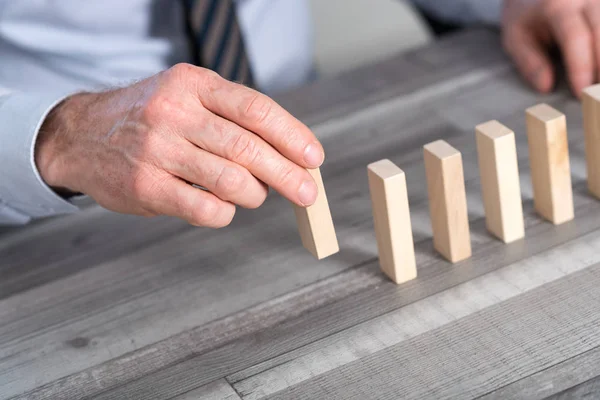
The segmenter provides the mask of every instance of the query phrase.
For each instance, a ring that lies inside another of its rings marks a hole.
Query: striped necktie
[[[237,20],[234,0],[184,0],[189,33],[192,40],[194,61],[197,65],[214,70],[223,77],[229,80],[242,83],[252,87],[254,83],[239,24]]]

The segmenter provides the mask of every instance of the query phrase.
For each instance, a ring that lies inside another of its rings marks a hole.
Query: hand
[[[518,68],[527,81],[536,89],[542,92],[550,92],[555,82],[555,74],[548,53],[550,47],[557,44],[562,54],[567,68],[569,83],[574,93],[579,97],[583,89],[595,82],[600,64],[600,1],[596,0],[505,0],[505,4],[502,25],[504,46],[509,55],[513,58]]]
[[[311,131],[268,97],[241,85],[226,81],[211,71],[182,63],[168,70],[128,87],[102,93],[74,95],[58,106],[45,121],[36,144],[35,160],[42,177],[50,187],[88,194],[104,207],[118,212],[141,215],[167,215],[179,217],[194,225],[220,228],[229,224],[235,214],[235,204],[248,208],[256,208],[264,202],[270,186],[294,203],[306,207],[315,201],[318,189],[306,168],[317,168],[324,159],[323,149]],[[192,183],[205,187],[207,191],[192,187]]]

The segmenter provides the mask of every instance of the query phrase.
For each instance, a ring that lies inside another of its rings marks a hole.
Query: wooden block
[[[461,153],[444,141],[439,140],[424,146],[424,155],[429,199],[429,203],[434,245],[435,249],[451,262],[455,263],[471,257],[470,230],[469,226],[462,160]]]
[[[378,247],[380,265],[383,272],[391,279],[398,284],[414,279],[417,275],[416,265],[407,191],[406,181],[404,172],[389,160],[382,160],[368,165],[368,177],[373,211],[374,225]]]
[[[504,242],[509,243],[524,237],[524,225],[515,136],[512,131],[497,121],[490,121],[476,127],[476,137],[482,194],[486,217],[486,226],[489,231]]]
[[[569,158],[566,119],[565,115],[544,103],[530,108],[526,110],[527,130],[530,162],[534,196],[534,205],[537,212],[546,219],[555,224],[560,224],[572,220],[574,216],[574,211]]]
[[[588,190],[595,196],[600,198],[600,85],[595,85],[587,88],[583,91],[583,115],[585,138],[585,150],[587,167],[588,183]]]
[[[294,209],[298,227],[302,242],[305,248],[319,260],[339,252],[339,247],[323,182],[320,171],[317,167],[317,169],[309,169],[308,171],[314,179],[318,188],[318,195],[315,203],[311,206],[306,208],[294,205]]]

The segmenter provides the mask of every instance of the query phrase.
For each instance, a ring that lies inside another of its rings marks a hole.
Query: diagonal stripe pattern
[[[245,49],[241,30],[236,15],[235,2],[231,0],[183,0],[190,32],[194,46],[195,58],[200,66],[214,70],[224,78],[254,87],[250,66]]]

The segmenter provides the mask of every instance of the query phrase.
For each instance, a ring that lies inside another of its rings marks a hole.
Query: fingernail
[[[298,196],[300,201],[304,206],[308,206],[313,205],[317,197],[317,192],[318,190],[314,182],[310,180],[305,180],[301,185],[298,191]]]
[[[316,168],[320,167],[324,160],[324,154],[322,149],[320,145],[316,143],[312,143],[307,145],[304,152],[304,160],[309,168]]]

